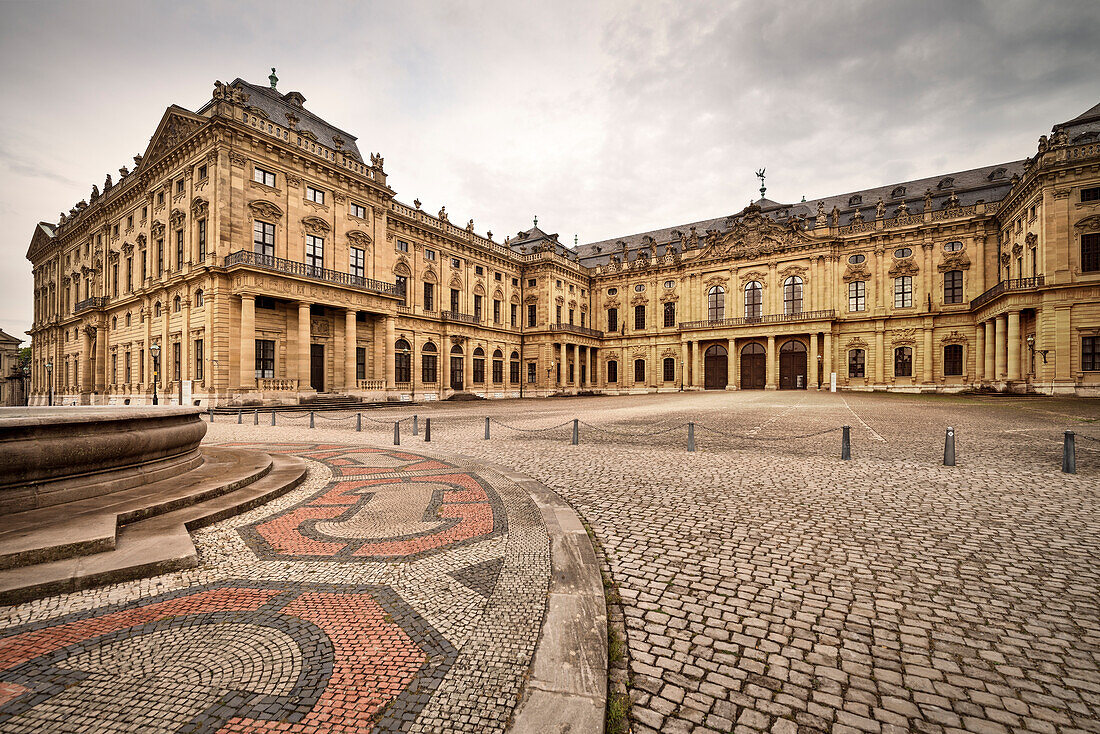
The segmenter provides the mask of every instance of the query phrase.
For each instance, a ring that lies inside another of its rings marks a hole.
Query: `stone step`
[[[203,462],[193,470],[173,477],[110,493],[6,516],[0,535],[0,570],[43,563],[60,559],[109,551],[115,547],[117,528],[124,524],[166,513],[222,495],[261,479],[272,467],[272,458],[264,453],[230,448],[206,447],[202,449]]]
[[[282,495],[298,486],[306,478],[306,464],[301,458],[278,455],[271,457],[263,455],[269,462],[269,470],[260,478],[243,486],[167,512],[146,517],[118,527],[112,549],[89,555],[72,556],[37,564],[0,570],[0,604],[14,604],[37,598],[194,567],[198,564],[197,553],[189,533],[196,529],[247,511]]]

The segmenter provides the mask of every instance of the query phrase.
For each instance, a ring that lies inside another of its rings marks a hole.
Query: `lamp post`
[[[154,381],[153,384],[153,405],[158,405],[159,403],[157,391],[157,383],[159,379],[159,360],[160,348],[159,344],[155,343],[150,346],[150,350],[153,360]]]
[[[48,401],[49,406],[53,406],[52,383],[52,372],[53,366],[52,361],[46,361],[45,368],[47,373]]]
[[[1028,348],[1032,353],[1033,357],[1035,353],[1041,354],[1044,364],[1047,364],[1047,355],[1050,350],[1037,350],[1035,347],[1035,343],[1036,339],[1034,334],[1029,334],[1026,339],[1026,344]]]

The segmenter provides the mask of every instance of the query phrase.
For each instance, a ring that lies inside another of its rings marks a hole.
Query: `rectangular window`
[[[426,260],[432,261],[436,260],[437,254],[436,256],[436,251],[429,249],[424,249],[424,256]]]
[[[575,310],[571,308],[568,312],[568,323],[571,325],[575,324],[574,323],[574,316]]]
[[[849,377],[854,378],[863,378],[865,375],[865,350],[859,349],[849,350]]]
[[[275,253],[275,225],[270,223],[257,220],[254,223],[254,252],[258,255],[273,258]]]
[[[866,310],[866,300],[865,281],[854,281],[849,283],[849,312],[858,312]]]
[[[452,288],[450,291],[450,311],[456,314],[459,310],[459,290]]]
[[[510,326],[515,328],[518,324],[518,304],[510,304]]]
[[[1082,337],[1081,368],[1082,371],[1100,371],[1100,337],[1094,336]]]
[[[404,297],[407,295],[407,277],[399,275],[395,277],[395,285],[397,292]],[[407,304],[407,298],[403,298],[403,301]]]
[[[555,309],[555,323],[562,323],[562,305],[557,305]]]
[[[119,277],[119,271],[118,262],[112,264],[112,272],[111,276],[112,286],[112,297],[118,297],[119,293],[119,287],[118,283]]]
[[[500,384],[504,382],[504,364],[502,359],[494,359],[492,365],[492,373],[493,383]]]
[[[270,187],[276,187],[276,178],[274,173],[258,167],[254,167],[254,181]]]
[[[663,361],[663,382],[675,382],[675,362],[674,358],[665,358]]]
[[[912,307],[913,303],[912,296],[912,276],[900,276],[894,280],[894,304],[895,308],[903,308]]]
[[[366,217],[366,209],[363,205],[353,202],[350,205],[351,215],[355,217],[365,219]]]
[[[527,363],[527,381],[529,384],[533,384],[536,382],[537,374],[537,367],[536,363],[532,361]]]
[[[133,215],[129,215],[127,218],[127,228],[128,230],[133,228]]]
[[[610,383],[617,383],[618,378],[617,373],[617,361],[612,360],[607,362],[606,368],[607,376],[607,381]]]
[[[482,296],[474,294],[474,316],[479,323],[482,319]]]
[[[675,303],[669,302],[663,306],[663,326],[667,328],[674,327],[675,325]]]
[[[131,352],[127,351],[124,355],[124,360],[125,382],[128,384],[132,383],[132,357]]]
[[[533,279],[528,279],[527,284],[528,287],[535,287],[537,283],[537,279],[531,278]]]
[[[474,357],[472,363],[472,377],[474,383],[485,383],[485,359],[481,357]]]
[[[112,232],[112,236],[116,239],[119,235],[119,224],[115,223],[113,227]]]
[[[1100,271],[1100,233],[1091,233],[1082,235],[1081,242],[1081,270],[1084,272],[1093,272]]]
[[[365,250],[351,246],[349,258],[349,271],[351,275],[361,278],[365,277]]]
[[[461,268],[461,263],[460,259],[451,257],[451,267],[457,269]]]
[[[313,235],[306,235],[306,258],[307,272],[313,271],[312,274],[323,269],[324,243],[324,239]]]
[[[274,378],[275,372],[275,340],[269,340],[257,339],[255,342],[255,376],[257,379],[268,378]]]
[[[957,304],[963,302],[963,274],[961,270],[948,271],[944,275],[944,304]]]
[[[423,307],[425,311],[434,311],[434,284],[430,283],[423,283]]]
[[[362,380],[366,379],[366,347],[356,347],[356,380]]]
[[[199,180],[203,180],[207,178],[208,174],[208,169],[206,164],[203,164],[198,167],[197,172],[197,177]]]
[[[495,274],[494,272],[494,277],[495,281],[500,282],[502,282],[502,273],[498,272],[496,272]]]
[[[634,383],[645,383],[645,359],[637,359],[634,363]]]
[[[537,323],[537,308],[536,304],[528,304],[527,310],[528,322],[528,327],[531,328],[535,327]]]
[[[111,384],[118,384],[117,357],[117,353],[111,353]]]
[[[493,299],[493,320],[495,324],[501,324],[501,308],[502,304],[499,299]]]
[[[478,265],[476,266],[475,267],[475,274],[480,276],[484,274],[484,270],[482,266]]]
[[[325,192],[323,191],[307,185],[306,188],[306,200],[323,205],[325,202]]]
[[[206,246],[206,219],[201,219],[198,223],[198,255],[200,262],[205,261],[207,253]]]
[[[157,193],[156,201],[156,205],[159,207],[163,206],[165,202],[165,195],[163,191]]]
[[[607,310],[607,332],[618,332],[618,314],[616,308],[611,308]]]
[[[644,330],[646,327],[646,308],[644,304],[640,304],[635,307],[634,318],[635,323],[634,328],[636,330]]]
[[[1081,190],[1081,202],[1100,201],[1100,187],[1089,187]]]
[[[511,284],[514,288],[519,286],[519,279],[517,278],[512,278],[511,280]]]
[[[409,250],[409,243],[406,241],[397,238],[396,243],[396,248],[398,251],[407,253]]]
[[[204,379],[204,339],[196,339],[194,342],[194,374],[196,380],[201,381]]]
[[[912,377],[912,347],[897,347],[895,350],[895,362],[894,373],[896,377]]]
[[[184,261],[184,233],[182,229],[176,231],[176,270],[182,270]]]
[[[177,381],[181,379],[181,342],[174,342],[172,345],[172,379]]]
[[[142,279],[148,278],[147,257],[147,253],[142,249],[141,256],[141,273]]]
[[[944,346],[944,375],[951,376],[963,375],[963,347],[959,344],[950,344]]]
[[[157,275],[159,276],[163,274],[164,268],[164,241],[162,237],[157,240]]]

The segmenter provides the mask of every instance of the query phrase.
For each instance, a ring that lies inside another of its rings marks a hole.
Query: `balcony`
[[[986,304],[1004,292],[1013,291],[1031,290],[1043,286],[1046,278],[1042,275],[1029,278],[1002,280],[970,302],[970,309],[974,310]]]
[[[603,332],[598,330],[572,324],[560,323],[549,325],[550,332],[557,332],[568,333],[600,339],[603,338]]]
[[[224,267],[244,264],[266,270],[308,278],[314,280],[341,285],[391,296],[404,297],[404,290],[395,284],[308,265],[298,262],[261,254],[246,250],[241,250],[227,255],[224,260]]]
[[[471,324],[478,324],[479,320],[475,315],[468,314],[452,311],[441,311],[440,316],[442,320]]]
[[[106,297],[91,297],[76,303],[74,309],[74,314],[79,313],[86,310],[106,307],[109,299]]]
[[[826,320],[835,318],[835,312],[831,310],[818,310],[787,314],[773,314],[756,317],[746,317],[714,320],[687,322],[681,322],[679,326],[681,330],[708,329],[763,324],[787,323],[796,322]]]

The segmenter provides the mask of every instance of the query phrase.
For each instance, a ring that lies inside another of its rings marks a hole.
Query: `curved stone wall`
[[[24,408],[0,409],[0,514],[33,509],[112,492],[183,473],[202,463],[199,443],[207,431],[197,408],[163,407],[104,408]]]

